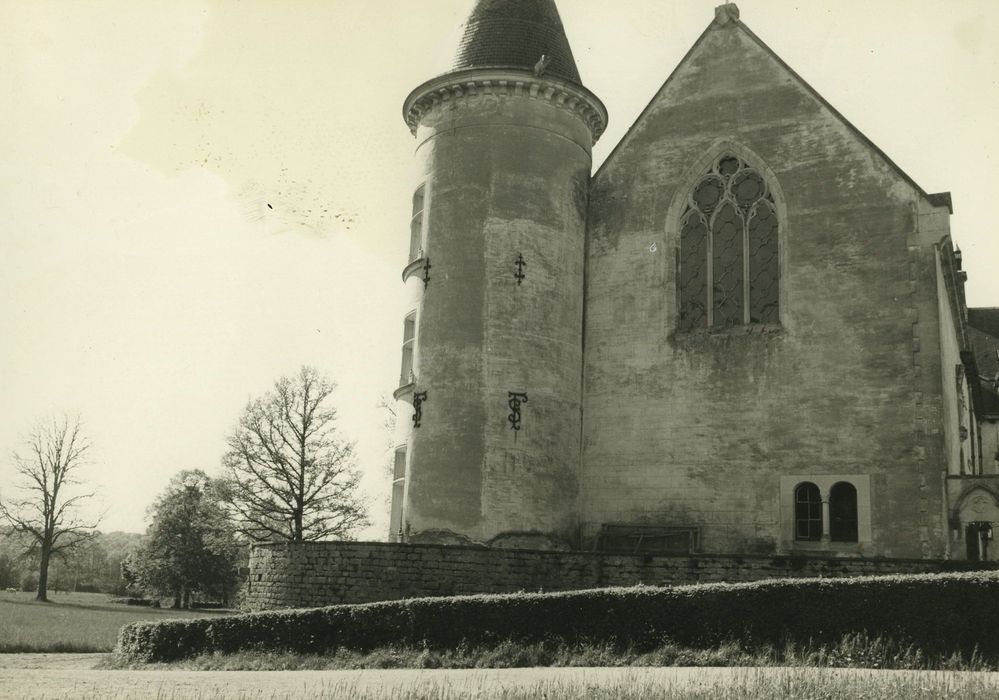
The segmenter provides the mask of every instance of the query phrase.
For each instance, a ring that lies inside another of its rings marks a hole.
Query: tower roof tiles
[[[452,69],[456,71],[473,68],[501,67],[534,70],[543,55],[548,59],[544,73],[580,85],[581,81],[554,0],[477,0],[464,28]]]

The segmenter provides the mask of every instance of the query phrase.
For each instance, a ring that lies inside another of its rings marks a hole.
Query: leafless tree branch
[[[223,460],[226,473],[224,499],[243,533],[256,541],[292,540],[305,541],[333,538],[349,538],[353,530],[367,522],[364,508],[357,495],[360,476],[355,463],[352,444],[342,438],[335,427],[337,412],[329,403],[336,385],[311,367],[302,367],[294,377],[281,377],[266,395],[249,402],[228,440],[229,449]]]
[[[82,434],[79,419],[64,418],[39,422],[27,437],[23,452],[13,452],[12,457],[19,481],[14,488],[26,495],[21,499],[0,500],[0,519],[4,520],[17,532],[27,536],[29,550],[41,552],[37,600],[47,601],[48,568],[51,557],[68,551],[94,538],[99,521],[87,522],[77,517],[76,509],[94,493],[73,493],[67,490],[81,483],[79,472],[85,465],[91,445]]]

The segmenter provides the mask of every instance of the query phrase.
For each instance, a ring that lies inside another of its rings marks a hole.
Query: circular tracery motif
[[[722,197],[724,189],[723,183],[716,178],[712,177],[708,177],[701,181],[694,190],[692,197],[697,209],[703,212],[708,213],[712,211]]]
[[[717,170],[724,176],[730,176],[739,170],[741,164],[738,158],[731,156],[725,156],[718,161]]]
[[[777,232],[778,224],[774,202],[762,175],[738,157],[727,154],[716,160],[709,171],[691,190],[686,211],[681,219],[680,244],[680,330],[689,330],[705,326],[722,327],[747,323],[775,323],[779,322],[778,309],[779,276]]]
[[[736,200],[743,209],[747,209],[750,207],[765,194],[765,184],[762,178],[755,171],[749,170],[743,170],[733,178],[731,188]]]

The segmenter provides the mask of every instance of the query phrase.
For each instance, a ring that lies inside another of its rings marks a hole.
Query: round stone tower
[[[403,115],[416,139],[419,178],[414,187],[409,264],[402,275],[410,290],[413,311],[407,316],[402,385],[395,395],[412,404],[405,453],[397,453],[397,484],[402,508],[393,507],[401,538],[411,542],[484,543],[496,546],[544,548],[570,546],[576,537],[577,481],[580,453],[584,243],[592,145],[606,126],[606,108],[582,86],[554,0],[478,0],[467,22],[452,70],[417,87],[404,102]]]

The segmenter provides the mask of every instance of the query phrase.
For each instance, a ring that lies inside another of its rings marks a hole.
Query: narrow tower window
[[[402,361],[400,377],[400,386],[404,386],[412,382],[413,360],[415,336],[415,311],[406,317],[404,323],[404,336],[402,346]]]
[[[720,157],[691,190],[680,224],[679,276],[679,329],[683,331],[707,327],[724,327],[752,323],[779,323],[779,293],[778,222],[774,199],[762,174],[732,154]]]
[[[820,541],[822,534],[822,506],[820,492],[815,484],[808,482],[797,485],[794,493],[795,505],[795,541]]]
[[[838,482],[832,486],[829,496],[830,526],[830,540],[837,542],[858,542],[858,522],[857,493],[856,489],[852,484],[845,482]]]
[[[393,481],[390,517],[390,539],[401,542],[401,536],[405,479],[405,474],[407,447],[401,447],[396,450],[394,457]]]
[[[413,205],[411,223],[411,236],[410,243],[409,260],[412,261],[421,256],[422,244],[422,232],[425,192],[425,185],[421,185],[414,194],[413,199]]]

